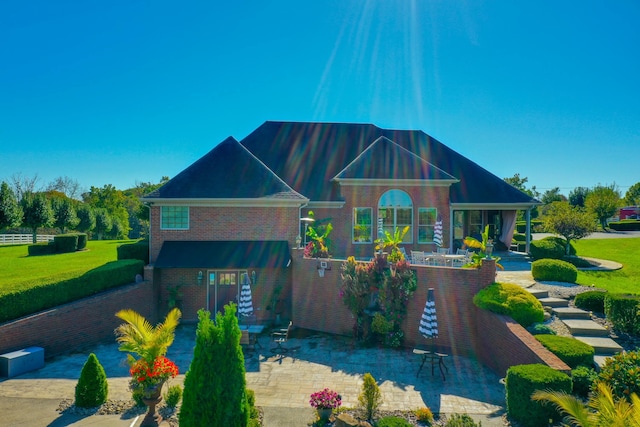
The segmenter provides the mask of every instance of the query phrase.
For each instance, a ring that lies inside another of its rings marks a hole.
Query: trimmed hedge
[[[592,368],[584,366],[580,366],[572,370],[573,394],[583,398],[588,398],[590,390],[591,390],[594,383],[598,376],[598,373]]]
[[[133,243],[126,243],[121,245],[117,247],[117,260],[131,259],[135,259],[143,261],[146,266],[149,262],[149,244],[147,240],[144,240]]]
[[[78,233],[77,236],[78,236],[77,249],[78,250],[82,250],[86,248],[87,242],[87,234],[85,233]]]
[[[609,228],[618,231],[640,231],[640,220],[622,220],[618,222],[612,222],[608,223]]]
[[[572,337],[551,335],[540,335],[533,335],[542,345],[557,356],[570,367],[573,369],[579,366],[592,366],[594,361],[594,348],[587,344]]]
[[[68,253],[75,252],[78,247],[78,234],[62,234],[54,236],[54,242],[56,249],[56,253]]]
[[[56,249],[56,245],[52,242],[43,242],[45,243],[40,243],[28,245],[28,256],[34,256],[51,255],[55,253]]]
[[[557,391],[571,393],[572,387],[572,381],[570,377],[545,365],[538,364],[512,366],[508,369],[506,379],[506,402],[508,415],[525,427],[532,427],[547,426],[550,419],[557,420],[561,418],[556,409],[551,405],[545,405],[541,402],[531,400],[531,396],[535,391],[544,390]]]
[[[534,219],[535,220],[531,220],[531,231],[534,232],[539,231],[543,231],[544,227],[544,224],[542,220],[538,220]],[[516,224],[516,231],[519,233],[526,233],[526,221],[517,221]]]
[[[79,277],[58,282],[34,287],[17,292],[10,293],[0,296],[0,307],[4,307],[0,312],[0,322],[11,320],[30,314],[92,295],[111,288],[134,282],[136,274],[142,274],[144,265],[141,260],[124,260],[111,262],[89,271]]]
[[[564,261],[556,259],[541,259],[533,262],[531,270],[533,278],[536,280],[547,281],[556,281],[573,283],[577,280],[578,270],[574,265]]]
[[[620,294],[611,294],[607,293],[604,300],[604,311],[606,316],[612,323],[615,328],[619,331],[634,334],[640,334],[640,296],[636,295]]]
[[[577,294],[574,300],[574,304],[579,308],[588,311],[596,312],[600,313],[604,313],[604,302],[607,291],[599,291],[593,290],[595,291],[590,291],[584,292]]]
[[[542,322],[544,318],[544,312],[541,303],[531,294],[518,285],[506,283],[500,283],[496,282],[481,290],[474,296],[473,301],[476,306],[491,311],[495,313],[508,315],[524,327],[528,327],[530,325],[537,322]]]

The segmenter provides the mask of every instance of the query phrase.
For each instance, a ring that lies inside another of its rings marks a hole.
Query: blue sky
[[[574,187],[616,183],[622,192],[640,180],[640,2],[632,1],[386,1],[339,0],[311,1],[170,2],[166,1],[4,1],[0,5],[0,181],[15,175],[38,176],[40,185],[66,175],[86,188],[111,184],[122,190],[141,182],[158,182],[162,176],[172,177],[230,135],[240,140],[266,120],[374,123],[380,127],[423,130],[502,178],[518,173],[541,191],[558,186],[565,195]]]

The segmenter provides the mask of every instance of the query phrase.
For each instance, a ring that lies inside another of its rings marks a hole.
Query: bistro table
[[[265,329],[265,325],[239,325],[240,331],[245,330],[248,332],[251,342],[255,344],[256,347],[262,348],[262,347],[257,338]]]

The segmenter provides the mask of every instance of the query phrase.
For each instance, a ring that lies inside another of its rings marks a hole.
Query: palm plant
[[[375,240],[376,245],[375,249],[378,251],[390,248],[391,252],[389,260],[394,262],[399,261],[404,259],[404,255],[400,252],[399,247],[410,228],[409,226],[406,226],[401,230],[396,227],[393,235],[387,231],[384,231],[384,238],[380,238]]]
[[[563,392],[543,391],[536,391],[532,396],[532,400],[552,402],[562,413],[566,414],[565,421],[569,424],[563,424],[564,426],[577,427],[640,427],[640,398],[634,393],[630,396],[631,403],[623,399],[614,401],[612,390],[610,386],[603,382],[598,382],[595,390],[586,404],[581,400],[572,395]]]
[[[173,308],[167,315],[163,322],[154,327],[141,315],[133,310],[129,309],[120,310],[115,316],[126,322],[116,328],[115,332],[117,336],[116,340],[121,344],[119,348],[120,351],[137,354],[149,364],[151,364],[159,357],[165,355],[169,346],[173,343],[175,330],[179,323],[181,313],[178,308]],[[128,360],[131,364],[135,363],[135,359],[131,354],[127,354]]]
[[[489,242],[489,225],[486,225],[482,234],[481,232],[482,239],[481,241],[471,236],[465,237],[464,241],[463,241],[466,246],[475,249],[479,249],[479,251],[473,254],[471,260],[471,265],[478,267],[481,265],[483,259],[485,259],[487,255],[486,252],[487,245]],[[504,268],[499,262],[501,257],[492,257],[495,261],[498,268],[504,270]]]

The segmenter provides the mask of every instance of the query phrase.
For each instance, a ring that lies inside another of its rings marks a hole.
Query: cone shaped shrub
[[[201,309],[198,313],[199,321],[196,333],[196,344],[192,361],[184,381],[183,401],[179,415],[180,427],[222,426],[229,427],[247,427],[250,412],[246,387],[244,358],[240,343],[241,332],[238,325],[235,304],[225,306],[225,314],[217,313],[215,324],[210,318],[209,312]]]
[[[75,391],[75,404],[77,407],[90,408],[99,406],[106,402],[108,394],[108,386],[106,374],[103,368],[95,354],[91,353],[88,358],[83,367]]]

